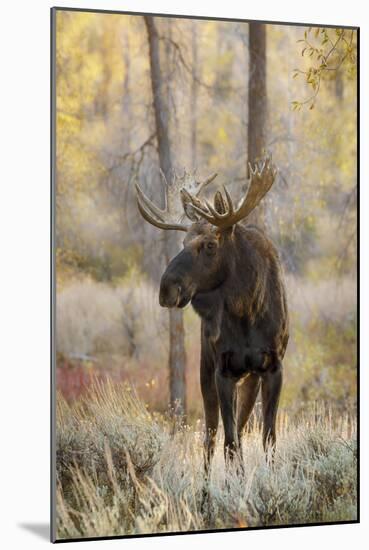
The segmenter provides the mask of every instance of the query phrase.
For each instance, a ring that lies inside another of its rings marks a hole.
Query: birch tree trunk
[[[150,69],[158,150],[160,167],[164,174],[170,186],[173,174],[172,160],[169,136],[169,117],[168,106],[165,100],[165,84],[163,80],[160,62],[159,39],[158,33],[152,16],[144,16],[148,36],[150,63]],[[181,415],[186,413],[186,384],[185,373],[186,357],[184,341],[184,333],[183,314],[181,310],[174,308],[169,310],[169,369],[170,391],[170,405],[175,414]],[[178,251],[178,242],[175,232],[164,232],[166,261],[168,262]]]

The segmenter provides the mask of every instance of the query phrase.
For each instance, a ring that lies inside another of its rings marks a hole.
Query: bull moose
[[[262,161],[250,166],[247,190],[236,208],[227,189],[215,192],[213,204],[200,197],[201,190],[214,179],[216,173],[203,181],[197,181],[196,176],[185,172],[183,176],[174,175],[172,183],[168,185],[163,174],[166,191],[166,205],[164,210],[157,207],[136,183],[138,209],[144,219],[158,228],[184,231],[183,248],[170,262],[161,278],[159,300],[161,306],[169,308],[183,308],[190,302],[201,319],[201,356],[200,377],[206,424],[204,456],[205,472],[209,471],[214,450],[220,410],[224,427],[224,448],[226,463],[237,454],[242,459],[241,438],[261,387],[263,421],[263,444],[266,451],[270,445],[273,450],[276,442],[276,417],[282,384],[282,362],[288,342],[288,309],[280,262],[275,247],[262,230],[253,225],[243,225],[239,223],[247,218],[271,187],[275,179],[276,170],[269,156]]]

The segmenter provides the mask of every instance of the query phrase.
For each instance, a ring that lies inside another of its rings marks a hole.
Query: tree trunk
[[[194,171],[197,167],[197,100],[198,92],[197,71],[198,59],[197,36],[197,25],[196,21],[192,21],[191,33],[192,51],[192,69],[191,92],[190,96],[191,100],[190,108],[192,112],[191,113],[191,154],[192,168]]]
[[[123,56],[125,71],[123,85],[122,111],[124,117],[123,146],[125,150],[130,151],[131,147],[131,138],[130,123],[128,123],[132,107],[131,103],[130,80],[130,76],[131,66],[130,62],[131,56],[129,38],[128,32],[123,38],[124,43],[123,46]]]
[[[160,167],[170,185],[173,174],[172,161],[169,137],[169,117],[168,106],[165,100],[165,83],[162,77],[160,62],[159,38],[153,17],[149,16],[144,16],[147,32],[149,45],[150,67],[157,141]],[[186,413],[186,391],[185,372],[186,358],[184,342],[183,312],[178,309],[169,309],[169,367],[170,389],[170,402],[171,408],[175,414],[181,415]],[[178,251],[178,244],[175,233],[169,232],[165,234],[165,253],[167,263]]]
[[[248,92],[248,147],[247,156],[248,162],[253,163],[262,157],[266,144],[267,104],[266,75],[266,28],[265,24],[259,23],[249,23],[249,69]],[[262,201],[261,203],[251,214],[248,219],[252,223],[254,223],[262,227],[265,226],[265,207]],[[247,174],[249,175],[248,167]]]

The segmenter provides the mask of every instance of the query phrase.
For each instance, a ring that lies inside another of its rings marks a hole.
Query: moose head
[[[161,279],[159,301],[161,306],[170,308],[174,307],[183,308],[198,294],[213,291],[223,283],[226,278],[233,258],[229,253],[235,225],[247,217],[258,204],[271,187],[275,179],[276,171],[269,156],[263,161],[249,167],[249,177],[244,195],[236,208],[227,189],[223,186],[223,192],[217,191],[214,196],[213,205],[205,199],[201,199],[200,195],[204,188],[214,180],[217,174],[213,174],[204,180],[197,180],[195,175],[186,173],[180,177],[175,174],[170,186],[161,172],[165,187],[165,210],[158,208],[144,193],[136,183],[138,209],[144,219],[160,229],[186,232],[183,242],[183,248],[169,263]]]

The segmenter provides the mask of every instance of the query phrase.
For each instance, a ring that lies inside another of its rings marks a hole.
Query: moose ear
[[[216,235],[218,239],[222,242],[222,239],[228,239],[233,237],[235,226],[231,226],[227,228],[216,228]]]

